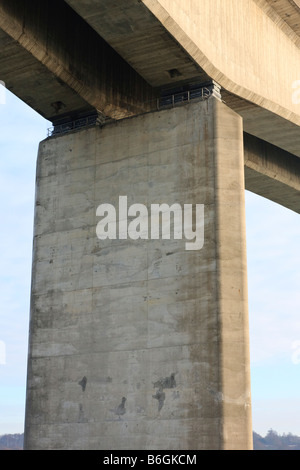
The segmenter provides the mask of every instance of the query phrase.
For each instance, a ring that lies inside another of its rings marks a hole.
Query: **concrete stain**
[[[151,396],[155,399],[158,400],[158,410],[159,412],[162,408],[164,404],[165,400],[165,393],[164,393],[162,388],[159,388],[159,390],[157,390],[156,394]]]
[[[173,373],[168,377],[166,377],[154,382],[153,386],[158,389],[155,394],[151,396],[155,399],[158,400],[158,411],[160,411],[164,405],[166,397],[166,395],[164,391],[164,389],[171,389],[176,387],[175,373]]]
[[[170,376],[170,377],[163,378],[158,381],[154,383],[154,388],[165,389],[171,389],[176,387],[176,384],[175,375],[173,372]]]
[[[87,382],[87,378],[84,376],[81,381],[78,382],[78,384],[82,387],[82,391],[84,392],[86,388]]]
[[[122,416],[126,413],[125,402],[126,404],[126,397],[122,397],[122,400],[120,404],[115,408],[110,410],[112,412],[120,418]]]

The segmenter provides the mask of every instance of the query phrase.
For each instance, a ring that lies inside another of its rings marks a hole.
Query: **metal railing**
[[[48,137],[55,136],[55,135],[67,133],[73,130],[80,129],[86,127],[93,126],[97,124],[97,115],[93,115],[89,116],[72,121],[62,124],[56,125],[48,129]]]
[[[214,90],[215,89],[201,86],[199,88],[195,88],[191,90],[183,91],[163,96],[157,99],[156,104],[157,111],[158,110],[178,106],[178,105],[189,102],[194,99],[205,100],[214,94]],[[55,125],[48,129],[48,137],[63,134],[77,129],[81,129],[87,127],[94,126],[98,123],[98,119],[97,115],[92,115],[72,121],[61,124]],[[155,109],[154,101],[150,101],[153,105],[153,109]],[[150,104],[149,102],[146,104]]]
[[[206,87],[202,87],[192,90],[184,91],[169,95],[164,96],[158,99],[157,104],[157,108],[160,109],[168,107],[173,107],[181,103],[188,102],[194,99],[203,99],[201,100],[207,99],[212,95],[212,91]]]

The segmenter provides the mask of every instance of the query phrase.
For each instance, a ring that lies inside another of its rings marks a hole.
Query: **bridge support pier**
[[[186,449],[252,449],[245,226],[243,137],[242,118],[212,96],[207,100],[146,114],[48,139],[41,143],[38,157],[27,400],[26,413],[25,445],[27,449]],[[96,212],[98,205],[108,203],[118,210],[119,196],[127,196],[128,205],[141,204],[150,209],[152,204],[204,205],[204,246],[197,250],[187,250],[185,237],[162,239],[142,239],[122,238],[99,240],[95,231],[100,219]]]

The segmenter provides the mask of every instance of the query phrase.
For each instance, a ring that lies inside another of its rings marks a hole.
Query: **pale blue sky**
[[[246,193],[248,265],[252,394],[253,429],[264,436],[270,427],[281,433],[290,432],[300,435],[300,249],[300,217],[292,212],[250,193]],[[0,104],[0,211],[1,217],[0,244],[1,248],[0,267],[0,346],[5,344],[6,350],[5,364],[0,364],[0,434],[23,432],[24,420],[31,272],[34,192],[35,186],[35,169],[38,143],[45,138],[50,124],[6,90],[6,104]]]

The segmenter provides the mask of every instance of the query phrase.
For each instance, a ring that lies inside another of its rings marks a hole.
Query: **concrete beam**
[[[142,78],[81,18],[63,0],[0,0],[0,63],[1,79],[11,91],[46,118],[55,123],[76,118],[95,111],[113,118],[120,118],[148,110],[155,105],[156,94],[151,86]]]
[[[293,91],[292,86],[293,82],[299,79],[300,61],[299,37],[275,11],[270,16],[270,5],[264,0],[252,0],[244,2],[238,0],[220,1],[217,8],[208,0],[186,2],[185,0],[143,0],[143,2],[200,67],[229,93],[243,99],[243,109],[244,127],[245,131],[276,145],[300,157],[300,106],[292,100]],[[283,125],[286,131],[282,136]],[[226,104],[231,107],[230,99]],[[256,119],[262,112],[261,119]],[[264,124],[262,131],[261,124],[262,120]],[[273,139],[276,135],[276,144]]]
[[[292,83],[299,79],[300,61],[299,38],[297,23],[299,8],[295,2],[260,0],[222,2],[212,13],[210,0],[188,2],[181,0],[128,0],[121,6],[118,0],[45,0],[42,5],[39,0],[0,0],[0,56],[1,78],[14,93],[45,117],[55,123],[76,118],[94,111],[116,119],[153,109],[157,92],[153,88],[166,88],[206,81],[209,77],[221,84],[225,103],[244,118],[244,131],[300,157],[300,108],[293,100]]]
[[[282,18],[282,22],[285,22],[299,37],[298,45],[300,46],[300,23],[299,19],[300,15],[300,0],[266,0],[270,6],[270,10],[269,14],[272,15],[272,10],[275,10],[278,15]]]
[[[223,91],[222,95],[224,102],[240,115],[243,117],[244,129],[248,134],[253,135],[260,139],[270,143],[273,145],[283,149],[288,153],[300,157],[300,130],[299,125],[288,120],[280,117],[275,113],[269,111],[252,103],[247,102],[238,97]]]
[[[245,184],[247,189],[294,211],[300,214],[300,159],[294,155],[288,153],[279,148],[245,133],[244,138],[245,176]]]
[[[201,81],[205,76],[213,79],[222,86],[226,104],[243,116],[245,131],[300,157],[300,106],[292,102],[293,81],[299,80],[300,60],[299,38],[296,26],[299,19],[299,10],[296,4],[283,0],[252,0],[248,1],[232,0],[218,2],[217,6],[210,0],[143,0],[126,0],[126,6],[121,7],[119,0],[65,0],[153,86],[169,86],[196,80]],[[170,78],[169,70],[177,71]]]
[[[152,14],[147,5],[136,0],[127,0],[123,2],[116,0],[65,0],[69,5],[135,69],[142,76],[154,87],[168,87],[187,82],[204,82],[208,80],[208,76],[198,64],[189,57],[181,46],[172,36],[161,22]]]

